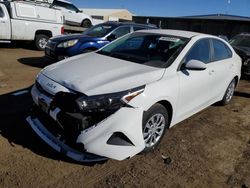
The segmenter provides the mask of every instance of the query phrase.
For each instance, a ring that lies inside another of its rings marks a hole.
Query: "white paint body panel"
[[[11,31],[10,18],[7,10],[5,6],[1,4],[0,3],[0,8],[1,8],[4,14],[4,17],[0,17],[0,40],[10,40],[11,38]]]
[[[5,19],[5,27],[0,27],[0,39],[7,40],[22,40],[31,41],[35,39],[35,35],[37,31],[47,31],[51,32],[52,36],[60,35],[64,20],[62,15],[60,11],[51,8],[40,6],[36,6],[32,4],[24,2],[10,2],[10,16],[4,4],[0,4],[1,7],[6,13],[4,18],[0,18],[0,22]],[[5,34],[8,33],[8,35]]]
[[[157,33],[179,36],[185,35],[192,38],[169,68],[157,68],[146,66],[93,53],[86,54],[73,57],[47,67],[39,75],[37,80],[46,90],[52,94],[60,90],[67,92],[70,89],[83,93],[90,96],[95,95],[122,91],[144,85],[146,90],[128,103],[135,108],[122,108],[101,122],[81,132],[77,140],[78,143],[83,143],[88,152],[119,160],[131,157],[142,151],[145,146],[142,133],[142,124],[143,112],[148,110],[151,106],[160,101],[167,101],[171,104],[173,112],[170,127],[200,111],[201,110],[222,99],[227,88],[232,79],[236,77],[240,80],[241,72],[241,59],[227,43],[224,43],[232,50],[232,58],[207,64],[206,69],[201,71],[193,70],[182,71],[178,69],[181,61],[196,41],[203,38],[215,38],[222,41],[221,39],[208,35],[180,31],[157,30]],[[127,136],[135,146],[120,146],[108,145],[107,141],[114,132],[121,132]],[[47,82],[55,84],[57,89],[53,91],[45,86]],[[153,31],[142,31],[150,33]]]
[[[76,12],[72,10],[68,9],[67,8],[67,4],[71,5],[73,4],[67,1],[61,1],[62,2],[64,2],[65,6],[65,7],[57,5],[56,3],[53,7],[59,10],[61,10],[62,13],[65,18],[66,22],[73,23],[75,24],[73,25],[78,25],[80,26],[83,21],[83,20],[87,19],[91,21],[91,23],[93,23],[92,19],[89,15],[85,14],[82,12]],[[59,1],[57,1],[59,2],[61,2]]]

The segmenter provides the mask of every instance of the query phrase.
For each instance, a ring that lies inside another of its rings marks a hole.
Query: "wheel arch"
[[[35,33],[35,37],[38,35],[45,35],[49,37],[50,38],[53,36],[51,31],[49,30],[37,30]]]
[[[173,109],[172,105],[169,101],[165,100],[161,100],[156,103],[163,105],[167,110],[169,118],[169,125],[167,126],[170,126],[172,121],[173,115]]]
[[[238,75],[234,77],[234,78],[236,82],[236,87],[238,85],[239,81],[239,76]]]

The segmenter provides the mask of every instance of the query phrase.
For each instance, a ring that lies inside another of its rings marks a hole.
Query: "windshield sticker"
[[[169,37],[161,37],[158,39],[162,41],[174,42],[178,42],[181,40],[179,38]]]

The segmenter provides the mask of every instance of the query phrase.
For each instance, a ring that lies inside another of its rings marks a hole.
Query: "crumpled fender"
[[[140,108],[126,108],[122,108],[106,119],[94,126],[81,132],[77,140],[77,143],[83,143],[86,150],[91,153],[102,156],[118,160],[122,160],[133,156],[141,152],[145,147],[142,130],[142,124],[143,110]],[[121,132],[134,144],[129,146],[119,145],[115,145],[107,144],[108,139],[116,132]]]

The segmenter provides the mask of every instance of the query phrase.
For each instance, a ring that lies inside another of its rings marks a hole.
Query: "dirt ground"
[[[189,187],[233,187],[250,188],[250,82],[242,80],[231,103],[227,107],[212,106],[170,129],[163,139],[161,145],[153,152],[145,155],[138,155],[129,160],[119,161],[111,160],[97,164],[80,164],[70,160],[57,153],[39,139],[24,120],[32,103],[29,93],[16,96],[11,95],[19,90],[29,88],[34,82],[36,75],[43,67],[51,62],[43,57],[43,53],[19,47],[15,48],[3,44],[0,48],[0,187],[99,187]],[[162,159],[163,154],[168,160]]]

